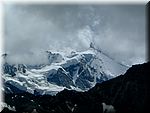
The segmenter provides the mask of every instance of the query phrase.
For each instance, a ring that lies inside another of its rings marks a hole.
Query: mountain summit
[[[38,95],[42,95],[47,94],[54,95],[59,92],[63,90],[64,88],[72,90],[83,91],[89,90],[90,88],[94,87],[96,83],[100,83],[107,80],[111,79],[125,72],[128,68],[128,67],[119,63],[112,59],[107,55],[92,46],[87,50],[78,52],[74,51],[73,51],[68,54],[63,52],[58,52],[46,51],[48,62],[47,64],[35,65],[14,64],[10,64],[6,61],[3,66],[4,73],[3,74],[2,78],[4,82],[4,90],[8,93],[21,93],[28,92],[32,94]]]

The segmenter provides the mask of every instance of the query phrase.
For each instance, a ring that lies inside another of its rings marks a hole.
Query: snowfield
[[[79,52],[72,51],[72,52],[68,54],[61,52],[55,52],[47,51],[49,63],[38,68],[39,69],[33,67],[31,68],[22,64],[14,65],[12,66],[7,63],[4,66],[4,72],[2,78],[4,81],[4,88],[6,92],[11,93],[22,92],[22,91],[40,95],[47,94],[54,95],[63,90],[65,89],[63,88],[71,89],[79,91],[85,91],[89,89],[94,86],[97,82],[102,82],[110,79],[125,73],[128,68],[128,67],[115,61],[100,51],[93,48],[89,48],[88,50]]]

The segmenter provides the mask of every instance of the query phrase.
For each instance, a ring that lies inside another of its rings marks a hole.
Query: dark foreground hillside
[[[2,112],[3,113],[26,113],[60,113],[89,113],[93,112],[100,113],[108,113],[112,112],[121,113],[146,113],[148,109],[149,111],[150,93],[150,63],[144,63],[146,64],[135,65],[130,68],[125,74],[117,77],[108,81],[98,84],[90,90],[86,92],[80,92],[74,91],[64,90],[56,95],[56,96],[45,95],[41,96],[37,95],[36,96],[28,93],[9,94],[5,94],[5,103],[11,107],[16,109],[12,111],[5,107]]]

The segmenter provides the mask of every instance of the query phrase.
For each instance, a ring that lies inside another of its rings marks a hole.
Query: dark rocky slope
[[[113,79],[107,81],[100,84],[98,84],[90,90],[86,92],[81,92],[66,90],[64,90],[56,95],[56,96],[45,95],[41,96],[37,95],[37,96],[27,93],[9,94],[5,93],[5,103],[6,103],[12,107],[14,106],[16,110],[17,111],[11,111],[13,113],[21,113],[26,112],[30,113],[34,112],[43,113],[72,113],[70,112],[77,113],[89,113],[94,112],[103,113],[103,109],[102,104],[103,102],[109,105],[113,105],[116,112],[117,113],[129,113],[127,112],[136,113],[143,113],[147,112],[150,99],[149,97],[150,95],[150,63],[144,63],[146,64],[135,65],[130,68],[124,75],[121,75]],[[4,108],[2,112],[3,113],[11,112],[8,108]]]

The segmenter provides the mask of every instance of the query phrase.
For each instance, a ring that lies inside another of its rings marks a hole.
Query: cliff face
[[[86,91],[95,86],[96,83],[100,83],[104,81],[106,81],[115,77],[121,73],[125,73],[126,71],[129,67],[118,62],[107,55],[94,49],[90,48],[86,50],[78,52],[77,51],[67,52],[69,53],[63,52],[58,51],[60,52],[55,51],[55,52],[48,51],[44,54],[43,52],[43,55],[47,55],[47,59],[46,57],[47,62],[44,64],[13,64],[8,61],[5,58],[5,61],[3,65],[3,71],[2,78],[4,85],[3,89],[8,93],[20,93],[27,92],[36,95],[54,95],[61,91],[65,88],[71,90],[82,91]],[[6,57],[9,58],[9,56]]]
[[[85,91],[86,91],[95,86],[96,83],[100,83],[108,80],[115,77],[121,73],[125,72],[129,67],[125,66],[126,65],[121,64],[105,55],[105,54],[95,51],[97,50],[91,49],[87,49],[89,50],[77,52],[73,51],[72,52],[67,54],[63,52],[55,52],[47,51],[48,56],[46,64],[33,65],[25,64],[8,64],[7,59],[3,65],[3,71],[2,78],[4,85],[3,89],[8,93],[20,93],[27,92],[36,95],[54,95],[61,91],[65,88],[70,90]]]
[[[123,75],[117,77],[101,84],[97,84],[94,88],[89,91],[89,94],[96,98],[95,99],[100,97],[101,98],[100,100],[114,106],[117,112],[122,113],[126,113],[130,112],[135,113],[142,113],[147,111],[148,109],[149,102],[150,98],[149,99],[150,93],[150,73],[149,66],[150,68],[150,63],[144,63],[146,64],[137,65],[133,66]]]
[[[150,73],[149,66],[150,68],[150,63],[144,63],[146,64],[135,65],[128,69],[126,73],[115,78],[109,80],[102,83],[97,83],[93,88],[88,91],[84,92],[79,92],[71,90],[64,90],[57,94],[56,96],[44,95],[41,96],[39,95],[36,96],[28,93],[16,94],[5,94],[5,103],[11,107],[16,109],[13,112],[11,109],[11,112],[19,113],[23,112],[27,112],[29,113],[33,112],[44,113],[86,113],[96,112],[100,113],[107,112],[105,113],[111,112],[122,113],[126,113],[130,112],[135,113],[144,113],[148,110],[150,91]],[[10,111],[7,106],[2,112],[3,113]],[[110,108],[110,107],[114,109],[109,111],[108,107]],[[111,105],[107,107],[106,106],[106,105]]]

